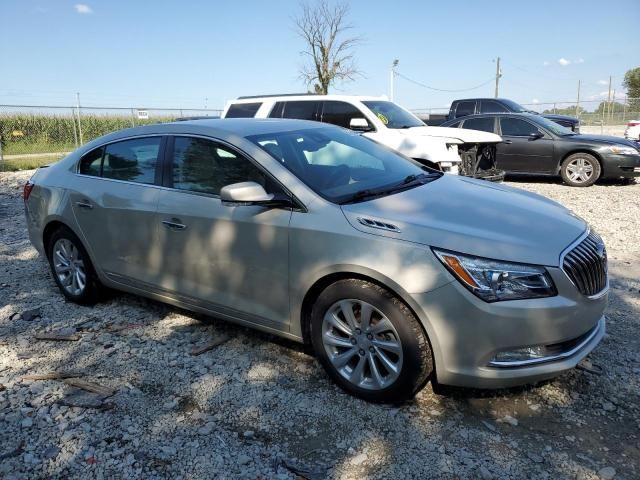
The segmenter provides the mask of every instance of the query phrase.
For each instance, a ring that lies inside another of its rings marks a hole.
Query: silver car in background
[[[606,253],[602,239],[569,210],[543,197],[504,186],[438,173],[346,129],[296,120],[225,119],[161,124],[116,132],[89,143],[52,166],[38,170],[24,188],[27,221],[31,242],[48,260],[55,280],[66,298],[83,304],[96,302],[101,286],[119,289],[256,328],[310,344],[330,376],[345,390],[368,401],[399,401],[411,397],[430,380],[449,385],[488,388],[504,387],[548,379],[574,366],[603,339],[608,285]]]

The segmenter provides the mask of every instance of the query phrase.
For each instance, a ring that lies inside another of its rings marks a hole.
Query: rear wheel
[[[77,236],[68,229],[63,227],[55,231],[50,238],[47,251],[49,262],[54,279],[61,291],[69,300],[81,304],[92,304],[97,300],[100,286],[97,276],[86,251]]]
[[[591,186],[597,181],[601,174],[601,167],[599,161],[592,155],[585,153],[576,153],[566,158],[561,167],[561,174],[564,181],[570,186],[583,187]]]
[[[427,382],[433,370],[432,354],[427,337],[418,321],[405,304],[385,289],[372,283],[354,279],[339,281],[329,286],[321,293],[313,307],[311,317],[311,339],[315,353],[330,376],[346,391],[365,400],[376,402],[399,402],[413,397]]]

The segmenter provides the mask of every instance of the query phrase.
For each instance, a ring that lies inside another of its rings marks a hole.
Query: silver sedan
[[[311,122],[279,120],[229,119],[192,121],[123,130],[92,141],[54,165],[39,169],[23,189],[31,242],[49,262],[54,279],[67,299],[88,305],[99,300],[102,286],[135,293],[310,344],[330,376],[346,391],[370,401],[399,401],[411,397],[430,380],[450,385],[493,388],[539,381],[574,367],[604,337],[604,312],[608,289],[606,253],[602,239],[569,210],[545,198],[506,187],[436,172],[345,129]]]

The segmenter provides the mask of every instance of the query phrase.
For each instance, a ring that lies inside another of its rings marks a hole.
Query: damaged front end
[[[458,145],[458,151],[461,161],[459,168],[459,175],[467,176],[494,182],[500,182],[504,180],[505,175],[505,171],[497,168],[496,161],[496,144],[466,143]]]

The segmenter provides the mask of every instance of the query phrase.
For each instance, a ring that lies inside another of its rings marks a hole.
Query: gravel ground
[[[394,407],[368,404],[342,393],[326,376],[314,359],[293,343],[126,294],[115,293],[92,309],[65,302],[48,273],[48,267],[27,241],[20,188],[31,172],[0,173],[0,454],[0,478],[296,478],[297,472],[304,478],[497,478],[587,478],[640,478],[640,370],[638,325],[640,320],[640,185],[598,185],[587,189],[569,188],[557,182],[527,179],[512,184],[550,197],[568,206],[591,223],[607,242],[612,272],[607,337],[583,366],[541,386],[497,392],[456,390],[436,394],[429,385],[410,403]],[[200,355],[193,355],[193,349],[227,335],[229,340]],[[34,336],[48,332],[70,335],[71,341],[37,340]],[[32,380],[28,375],[66,372],[68,379]],[[42,317],[30,320],[27,311],[38,308]]]

